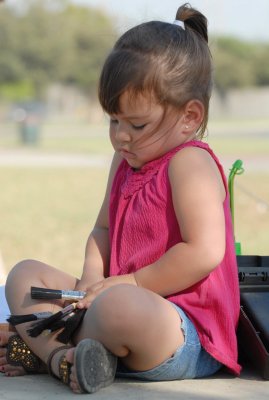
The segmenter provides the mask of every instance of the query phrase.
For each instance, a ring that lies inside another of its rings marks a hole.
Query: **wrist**
[[[83,285],[85,288],[90,287],[95,284],[103,280],[104,278],[104,276],[97,274],[90,274],[82,276],[81,280],[80,280],[79,284],[82,288]]]

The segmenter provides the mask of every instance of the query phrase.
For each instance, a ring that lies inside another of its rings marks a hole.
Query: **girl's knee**
[[[128,284],[120,284],[109,288],[103,292],[95,299],[90,308],[90,313],[94,314],[95,318],[99,321],[100,326],[108,326],[112,329],[120,330],[129,325],[129,321],[133,319],[135,311],[137,301],[137,292],[136,287]]]
[[[6,286],[9,286],[11,283],[12,285],[15,279],[16,281],[21,279],[25,280],[25,279],[28,274],[32,274],[32,270],[33,270],[32,266],[34,265],[34,260],[23,260],[15,265],[11,270],[8,275],[7,279]]]
[[[128,284],[118,284],[107,289],[98,296],[92,304],[99,308],[104,312],[111,313],[117,312],[120,313],[127,307],[130,302],[132,303],[137,288],[135,286]]]
[[[10,293],[15,293],[24,287],[29,286],[28,289],[29,291],[30,283],[33,281],[33,277],[38,276],[39,272],[35,261],[30,259],[26,259],[18,263],[12,268],[7,277],[5,288],[6,294],[7,299]]]

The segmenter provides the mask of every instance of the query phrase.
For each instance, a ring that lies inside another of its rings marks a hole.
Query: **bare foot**
[[[4,373],[6,377],[10,377],[21,376],[26,374],[26,372],[23,367],[17,366],[15,366],[8,364],[6,357],[6,351],[7,351],[5,346],[7,345],[9,337],[15,334],[13,333],[15,332],[1,331],[0,332],[0,372]]]

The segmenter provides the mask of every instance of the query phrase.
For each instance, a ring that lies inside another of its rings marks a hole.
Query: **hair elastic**
[[[184,31],[185,29],[185,25],[183,21],[179,20],[174,20],[173,24],[180,26]]]

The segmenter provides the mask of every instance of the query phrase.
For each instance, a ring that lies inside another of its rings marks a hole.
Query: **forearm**
[[[157,293],[164,297],[181,291],[190,287],[204,278],[219,264],[223,256],[220,252],[215,251],[204,246],[198,246],[194,244],[180,243],[170,248],[158,261],[139,270],[134,275],[138,286],[144,287]]]
[[[83,270],[81,278],[79,285],[81,287],[87,288],[104,279],[108,275],[109,261],[109,240],[108,229],[99,227],[95,227],[89,236],[86,246],[84,263]]]

